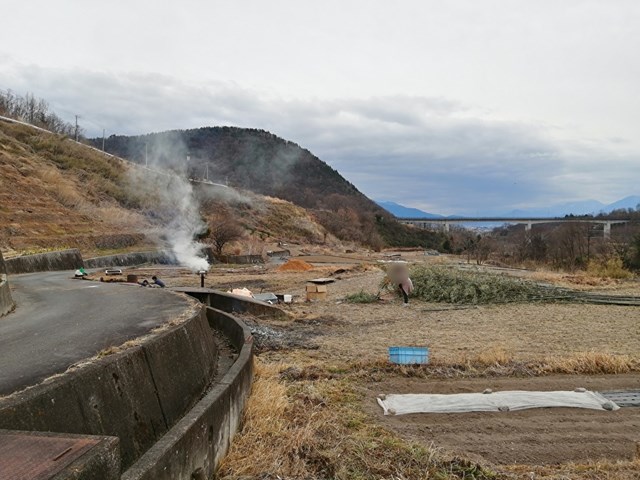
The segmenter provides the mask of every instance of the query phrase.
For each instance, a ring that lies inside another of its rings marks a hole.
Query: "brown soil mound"
[[[278,271],[287,271],[302,272],[307,271],[313,269],[313,266],[306,262],[301,260],[296,259],[292,259],[278,268]]]

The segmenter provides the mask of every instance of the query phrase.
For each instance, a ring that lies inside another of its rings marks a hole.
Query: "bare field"
[[[439,447],[450,452],[462,452],[479,462],[488,461],[494,464],[505,465],[515,464],[544,465],[572,462],[581,463],[606,460],[631,461],[635,458],[637,445],[640,440],[640,412],[638,408],[625,408],[612,412],[563,408],[531,409],[506,413],[416,414],[383,417],[380,407],[372,400],[367,403],[368,412],[400,435],[421,442],[432,442]],[[505,390],[536,390],[540,391],[571,390],[578,387],[601,391],[640,387],[640,374],[617,375],[558,375],[528,378],[484,378],[448,380],[392,378],[368,386],[366,396],[373,399],[379,392],[408,393],[463,393],[482,392],[486,387],[496,391]]]
[[[344,434],[359,446],[325,457],[323,468],[343,462],[360,463],[362,441],[345,420],[322,411],[324,422],[336,422],[335,439],[316,423],[321,406],[334,405],[341,416],[352,416],[374,428],[383,428],[400,456],[424,447],[431,451],[428,465],[439,465],[435,472],[448,471],[457,478],[495,478],[481,473],[470,475],[457,473],[442,459],[463,458],[482,466],[480,472],[493,472],[500,478],[638,478],[637,450],[640,440],[640,409],[628,408],[606,413],[568,409],[544,409],[496,414],[414,415],[385,418],[374,400],[377,393],[445,393],[508,389],[533,390],[570,390],[579,386],[596,390],[617,389],[640,389],[640,307],[583,304],[533,303],[475,306],[461,306],[413,301],[404,309],[399,299],[387,293],[378,302],[363,304],[346,303],[344,296],[362,291],[376,294],[384,274],[372,257],[368,264],[338,263],[339,258],[313,258],[337,263],[314,263],[315,268],[307,272],[281,272],[275,267],[215,267],[206,279],[206,286],[223,289],[246,287],[255,292],[293,293],[295,302],[282,308],[292,314],[289,322],[255,319],[255,324],[296,338],[292,348],[263,349],[258,362],[274,372],[266,381],[282,384],[283,415],[297,414],[279,435],[298,438],[304,431],[306,450],[326,452],[345,446]],[[280,465],[279,456],[292,454],[266,444],[264,452],[256,443],[261,437],[248,421],[221,472],[229,478],[237,478],[239,472],[247,473],[241,455],[263,455],[273,470],[250,471],[249,476],[304,478],[319,476],[317,465],[297,465],[295,472]],[[572,288],[640,297],[640,284],[636,281],[616,282],[583,277],[577,280],[554,272],[534,272],[488,268],[495,272],[517,275]],[[448,366],[467,365],[470,369],[466,376],[451,376],[385,367],[388,346],[429,346],[433,365],[446,370]],[[306,280],[329,276],[333,279],[326,302],[303,302]],[[405,469],[392,474],[392,460],[386,470],[370,465],[355,478],[415,478]],[[157,270],[169,284],[199,284],[198,276]],[[414,262],[456,262],[460,260],[402,253]],[[565,369],[570,372],[583,368],[593,375],[556,375]],[[326,478],[353,478],[339,468]],[[528,362],[550,367],[546,369],[519,369]],[[343,389],[345,398],[336,397],[335,389]]]
[[[311,359],[327,361],[378,360],[386,357],[388,346],[429,346],[434,360],[459,361],[499,348],[512,360],[537,360],[552,356],[565,356],[577,353],[592,352],[633,355],[640,351],[640,308],[610,305],[545,303],[478,306],[461,306],[411,301],[408,308],[403,308],[398,299],[389,294],[383,295],[380,302],[369,304],[350,304],[343,300],[346,295],[361,292],[377,293],[384,274],[377,266],[354,267],[345,265],[320,266],[309,272],[279,272],[272,270],[249,274],[228,273],[209,277],[207,283],[218,288],[246,286],[256,292],[262,290],[293,294],[297,302],[285,309],[297,318],[329,323],[322,337],[316,340],[322,347],[316,352],[310,353]],[[328,285],[328,301],[308,303],[303,302],[306,280],[326,276],[340,269],[348,270],[333,276],[335,283]],[[630,283],[618,285],[625,295],[640,295],[640,284]],[[615,289],[609,288],[608,293],[615,293]]]

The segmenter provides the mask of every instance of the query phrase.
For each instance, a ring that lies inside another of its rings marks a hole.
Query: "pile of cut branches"
[[[411,271],[411,276],[414,286],[413,296],[429,302],[440,302],[458,304],[478,304],[528,302],[536,301],[545,302],[568,301],[575,300],[568,290],[540,284],[509,276],[480,272],[473,272],[442,266],[416,266]]]

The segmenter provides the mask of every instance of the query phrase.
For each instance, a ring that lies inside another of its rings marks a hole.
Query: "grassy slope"
[[[131,208],[137,199],[127,193],[125,166],[85,147],[78,145],[62,136],[44,133],[22,125],[0,122],[0,226],[0,244],[5,250],[30,251],[69,247],[79,247],[89,250],[116,248],[138,244],[144,240],[139,230],[146,222]]]
[[[125,162],[111,158],[59,135],[49,134],[20,125],[0,121],[0,247],[6,252],[34,252],[63,248],[76,247],[88,254],[103,254],[130,249],[137,250],[155,247],[144,234],[156,226],[147,196],[132,186],[131,166]],[[307,211],[288,202],[246,192],[235,195],[242,200],[203,202],[203,218],[223,207],[238,217],[240,223],[256,240],[267,242],[271,240],[321,242],[325,237],[325,230],[313,220]]]

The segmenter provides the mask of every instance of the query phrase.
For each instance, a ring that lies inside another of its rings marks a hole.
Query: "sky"
[[[637,0],[397,0],[326,0],[318,3],[295,0],[180,1],[138,0],[100,2],[92,0],[0,0],[3,21],[0,30],[0,89],[47,99],[52,109],[71,123],[77,114],[88,136],[140,134],[167,130],[226,125],[264,129],[303,146],[333,167],[371,199],[395,202],[440,214],[475,215],[591,199],[606,203],[640,193],[640,4]]]

